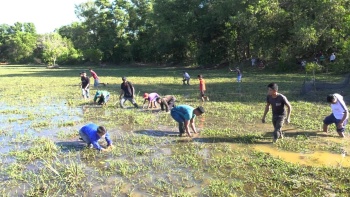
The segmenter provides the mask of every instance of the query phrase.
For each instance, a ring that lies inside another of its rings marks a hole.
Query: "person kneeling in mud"
[[[175,104],[176,98],[172,95],[167,95],[162,98],[158,97],[156,100],[156,102],[160,104],[162,112],[163,111],[165,110],[167,112],[173,108],[174,106],[175,108]]]
[[[186,105],[181,105],[174,107],[171,111],[171,115],[174,120],[178,122],[179,126],[180,137],[182,137],[185,132],[185,130],[189,137],[193,137],[192,136],[189,130],[189,125],[191,125],[191,129],[192,129],[194,133],[197,133],[195,125],[194,120],[196,116],[200,116],[205,112],[203,107],[201,106],[194,108],[190,106]]]
[[[94,100],[95,105],[97,103],[99,105],[106,105],[107,101],[108,102],[110,95],[111,94],[107,91],[104,91],[98,90],[95,95]]]
[[[111,148],[113,148],[112,142],[107,131],[105,127],[96,125],[97,124],[91,123],[84,126],[79,130],[79,134],[81,137],[80,139],[87,143],[87,147],[92,148],[92,147],[100,151],[107,151]],[[101,138],[105,138],[105,139],[107,143],[107,148],[103,148],[103,147],[99,145],[98,140]]]

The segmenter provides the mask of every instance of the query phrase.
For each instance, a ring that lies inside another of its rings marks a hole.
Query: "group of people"
[[[176,98],[172,95],[167,95],[163,97],[159,96],[159,94],[154,92],[155,93],[144,93],[143,97],[144,101],[142,107],[145,108],[145,103],[148,102],[147,108],[156,108],[156,102],[160,105],[162,111],[170,112],[172,118],[177,122],[178,122],[179,136],[182,136],[186,133],[190,138],[192,135],[189,128],[191,127],[193,133],[197,133],[195,125],[195,117],[202,115],[205,111],[203,107],[201,106],[194,108],[188,105],[175,105]],[[84,141],[91,148],[93,147],[100,151],[105,151],[112,147],[113,149],[112,141],[109,136],[105,127],[91,123],[82,127],[79,131],[80,139]],[[135,108],[139,108],[139,107],[135,99],[135,89],[132,83],[127,80],[127,77],[122,77],[121,90],[119,98],[120,100],[120,107],[125,108],[125,103],[127,100],[131,102]],[[94,98],[94,102],[100,105],[104,105],[108,102],[110,95],[109,91],[101,90],[97,90]],[[90,82],[89,77],[86,76],[86,72],[81,72],[81,86],[83,98],[88,100],[89,96],[89,86]],[[205,94],[206,87],[205,86],[205,82],[201,74],[197,76],[200,82],[200,94],[202,101],[210,99]],[[107,143],[107,147],[104,148],[98,144],[98,140],[104,137]],[[98,79],[97,74],[90,69],[91,74],[94,79]],[[94,87],[98,87],[99,83],[95,81]],[[187,83],[189,86],[189,76]]]
[[[178,122],[179,136],[183,136],[185,133],[190,137],[192,137],[189,127],[191,127],[193,133],[197,133],[194,121],[196,116],[201,116],[205,111],[203,107],[201,106],[194,108],[188,105],[175,105],[176,98],[172,95],[167,95],[162,97],[155,93],[144,93],[143,97],[144,99],[143,108],[146,102],[148,102],[147,108],[155,108],[157,102],[163,111],[170,112],[172,118],[177,122]],[[266,104],[262,119],[262,123],[266,123],[266,116],[269,111],[271,105],[272,113],[272,123],[274,128],[273,135],[273,142],[277,142],[278,139],[283,138],[282,128],[284,123],[290,123],[290,120],[292,109],[291,105],[286,96],[278,92],[278,85],[275,83],[271,83],[267,85],[268,93],[266,99]],[[337,132],[340,137],[345,137],[344,133],[346,125],[348,121],[349,112],[341,94],[334,93],[327,96],[327,102],[331,104],[332,113],[323,119],[323,132],[328,132],[328,126],[333,123],[336,124]],[[89,124],[82,127],[79,132],[82,140],[86,142],[88,146],[93,147],[101,151],[105,151],[106,149],[100,146],[97,141],[101,138],[105,138],[107,144],[107,148],[112,147],[112,142],[105,127],[94,124]],[[128,100],[137,108],[139,108],[135,100],[135,89],[131,82],[128,81],[126,77],[122,77],[120,100],[120,107],[125,108],[124,103]],[[93,101],[105,105],[109,98],[109,92],[98,90]],[[202,101],[210,99],[205,94],[205,82],[202,75],[198,75],[199,82],[200,96]],[[83,96],[88,94],[87,88],[89,83],[89,79],[86,77],[86,73],[82,72],[82,84]],[[240,77],[236,80],[241,82],[241,72],[237,67],[235,70],[231,70],[239,73]],[[189,78],[185,78],[185,76],[190,76],[184,72],[184,79],[189,86]]]
[[[326,59],[323,53],[322,52],[321,50],[319,53],[315,54],[313,61],[313,63],[317,64],[324,65],[324,63]],[[302,59],[304,60],[298,60],[297,62],[301,67],[302,70],[306,70],[305,69],[307,63],[306,60]],[[331,63],[335,62],[336,56],[334,52],[329,56],[329,62]]]
[[[268,89],[268,94],[266,100],[266,104],[264,112],[262,119],[262,123],[265,123],[266,116],[271,106],[272,110],[272,123],[274,128],[273,135],[273,142],[276,142],[279,138],[283,138],[282,127],[285,122],[290,124],[290,118],[292,109],[291,105],[288,100],[287,97],[282,94],[278,93],[278,85],[275,83],[271,83],[267,85]],[[327,95],[326,102],[330,103],[332,112],[329,116],[325,117],[323,121],[323,132],[328,133],[328,129],[329,125],[334,124],[336,125],[336,129],[339,136],[344,138],[345,136],[344,131],[348,121],[349,116],[349,112],[343,98],[340,94],[335,93]],[[285,107],[287,108],[287,113],[285,108]]]

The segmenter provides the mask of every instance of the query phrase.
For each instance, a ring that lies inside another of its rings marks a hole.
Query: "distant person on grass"
[[[135,92],[134,87],[131,82],[127,81],[127,79],[126,77],[122,77],[121,90],[120,97],[120,106],[121,108],[125,108],[124,104],[126,100],[128,100],[133,104],[135,108],[139,108],[139,107],[136,102],[134,98]]]
[[[285,118],[288,125],[289,122],[290,124],[290,117],[292,109],[292,108],[287,98],[283,95],[279,93],[278,92],[278,85],[275,83],[271,83],[267,86],[268,88],[268,93],[266,101],[267,101],[262,119],[262,123],[265,123],[266,114],[268,113],[271,104],[272,110],[272,122],[274,127],[273,136],[274,137],[273,142],[277,142],[278,138],[283,138],[282,128]],[[287,115],[286,117],[285,106],[287,106],[288,110]]]
[[[94,100],[95,105],[97,103],[99,105],[106,105],[107,101],[108,102],[110,95],[111,94],[107,91],[98,90],[95,95]]]
[[[160,97],[157,93],[144,93],[143,98],[144,98],[143,107],[144,105],[148,100],[148,102],[147,108],[156,108],[156,99]]]
[[[82,127],[79,131],[80,139],[87,143],[87,147],[89,148],[93,148],[92,147],[100,151],[108,151],[109,148],[113,148],[112,142],[107,131],[105,127],[96,125],[96,124],[91,123]],[[103,148],[103,147],[99,145],[98,140],[101,138],[105,138],[105,139],[107,143],[107,148]]]
[[[334,93],[336,94],[331,94],[327,96],[327,102],[331,104],[332,113],[323,120],[323,132],[329,133],[328,132],[328,125],[332,124],[334,123],[339,136],[344,138],[345,137],[344,133],[346,124],[347,124],[349,114],[348,109],[344,101],[342,96],[340,94]]]
[[[242,74],[239,68],[237,67],[233,70],[229,69],[231,68],[228,69],[232,72],[237,72],[237,82],[241,82],[242,80]]]
[[[175,96],[171,95],[167,95],[163,97],[162,98],[160,97],[159,96],[156,100],[156,102],[160,104],[162,112],[163,111],[169,112],[169,110],[170,110],[175,106],[175,102],[176,100]]]
[[[106,83],[101,83],[99,82],[99,78],[97,74],[96,75],[96,71],[95,73],[90,67],[89,70],[91,75],[94,79],[94,86],[96,89],[99,85],[100,84],[104,84],[102,85],[106,86]]]
[[[178,122],[179,126],[180,137],[182,137],[185,132],[187,133],[189,137],[193,137],[192,136],[189,130],[189,125],[190,125],[193,132],[196,133],[197,133],[194,120],[196,116],[200,116],[201,115],[205,112],[203,107],[199,106],[201,107],[194,108],[190,106],[186,105],[181,105],[174,107],[171,111],[171,115],[174,120]]]
[[[330,57],[330,62],[333,63],[334,62],[336,58],[335,53],[332,53]]]
[[[85,73],[84,71],[80,73],[81,79],[81,87],[82,95],[85,100],[89,98],[89,92],[90,80],[86,75],[86,71]]]
[[[204,80],[202,75],[198,75],[197,77],[198,77],[200,83],[199,86],[200,93],[200,97],[203,103],[206,99],[206,101],[209,101],[209,97],[207,96],[205,96],[206,87],[205,80]]]
[[[183,78],[182,82],[183,80],[183,85],[186,85],[187,82],[187,85],[190,85],[189,80],[190,82],[190,76],[187,72],[183,71]]]

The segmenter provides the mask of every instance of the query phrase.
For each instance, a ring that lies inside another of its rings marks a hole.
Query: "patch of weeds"
[[[157,142],[156,138],[150,136],[144,135],[137,135],[139,136],[135,136],[130,139],[131,143],[131,144],[136,145],[156,145],[158,141]]]
[[[32,146],[27,150],[10,151],[8,155],[14,156],[17,158],[16,159],[22,162],[27,163],[31,162],[37,159],[49,159],[53,157],[58,153],[58,149],[54,142],[53,141],[46,138],[38,138]]]
[[[79,134],[77,133],[79,132],[75,131],[70,130],[70,131],[65,130],[61,130],[57,132],[57,137],[60,139],[68,139],[77,138]]]
[[[7,176],[13,179],[21,181],[25,180],[26,176],[25,178],[24,172],[26,168],[27,167],[23,164],[15,162],[15,163],[8,164],[10,165],[5,169],[6,175]]]
[[[205,188],[204,189],[203,193],[208,196],[237,196],[237,194],[235,191],[236,188],[239,188],[243,186],[244,185],[242,182],[238,181],[226,182],[228,181],[217,179],[212,179],[214,180],[210,180],[209,185]]]
[[[31,128],[44,128],[49,126],[51,124],[47,121],[44,121],[40,122],[36,122],[31,125]]]

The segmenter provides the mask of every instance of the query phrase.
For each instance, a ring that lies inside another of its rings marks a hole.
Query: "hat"
[[[144,93],[143,98],[148,98],[149,94],[148,93]]]
[[[85,73],[87,72],[83,71],[81,72],[79,73],[81,74]]]
[[[203,107],[201,106],[200,106],[196,108],[201,114],[205,113],[205,111]]]
[[[124,76],[123,75],[122,80],[126,80],[128,79]]]

